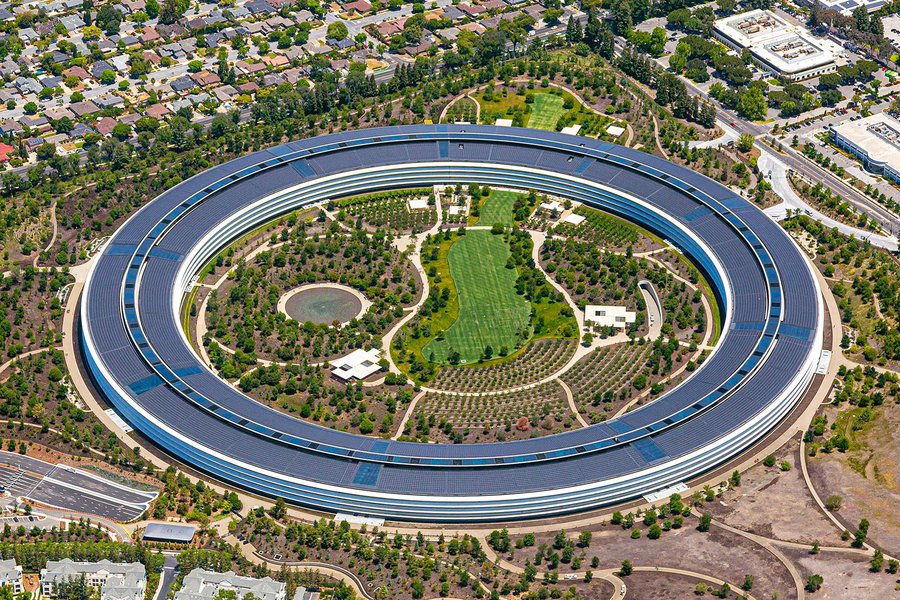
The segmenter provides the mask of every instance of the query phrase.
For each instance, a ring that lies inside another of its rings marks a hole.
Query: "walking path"
[[[415,395],[408,408],[405,412],[399,425],[396,433],[391,438],[392,440],[396,440],[402,435],[406,425],[409,420],[414,413],[417,403],[428,393],[424,390]]]
[[[46,245],[43,251],[36,253],[32,261],[32,266],[37,267],[41,254],[45,252],[49,252],[56,240],[58,233],[58,224],[56,216],[56,202],[52,201],[49,216],[52,227],[52,234],[50,239]]]
[[[388,361],[390,371],[396,373],[403,374],[394,362],[391,353],[391,345],[393,338],[400,329],[417,314],[419,309],[427,299],[429,292],[429,281],[421,261],[421,249],[425,238],[437,234],[440,230],[444,217],[440,195],[439,186],[435,186],[435,204],[437,215],[435,224],[427,231],[417,235],[405,236],[396,239],[394,243],[398,248],[409,252],[409,258],[419,275],[422,283],[422,292],[416,304],[405,309],[407,314],[396,323],[382,338],[382,357]]]
[[[33,355],[56,350],[61,350],[63,346],[54,346],[52,347],[44,347],[35,349],[19,354],[0,365],[0,373],[5,372],[11,365],[24,358]],[[8,376],[0,377],[0,383],[5,382],[8,378]]]

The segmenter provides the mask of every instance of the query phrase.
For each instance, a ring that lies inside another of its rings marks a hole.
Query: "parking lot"
[[[0,489],[13,497],[23,497],[35,503],[87,515],[96,515],[124,522],[135,519],[145,512],[157,493],[137,490],[66,465],[55,465],[29,457],[7,452],[0,452]]]

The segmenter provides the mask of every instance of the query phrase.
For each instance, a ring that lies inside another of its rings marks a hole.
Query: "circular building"
[[[813,376],[822,345],[823,307],[817,283],[805,258],[778,225],[726,187],[692,171],[638,151],[587,138],[533,130],[479,126],[419,125],[347,132],[299,141],[250,154],[202,173],[174,187],[138,211],[112,237],[93,264],[81,306],[81,342],[85,360],[98,387],[132,426],[176,458],[232,485],[320,510],[358,513],[402,520],[467,521],[532,518],[579,511],[636,498],[698,476],[744,451],[772,430],[800,400]],[[692,377],[654,401],[604,423],[537,439],[468,445],[419,444],[354,435],[298,420],[248,398],[208,369],[192,349],[179,320],[186,291],[199,268],[232,240],[279,215],[333,198],[382,190],[471,182],[537,191],[573,199],[639,223],[671,241],[701,269],[713,287],[722,317],[722,339]]]

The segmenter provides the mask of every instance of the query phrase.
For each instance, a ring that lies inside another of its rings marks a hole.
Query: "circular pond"
[[[289,317],[301,323],[309,321],[315,324],[332,324],[336,321],[342,325],[363,314],[367,304],[363,296],[357,291],[351,288],[335,284],[313,284],[295,289],[284,296],[279,303],[279,309]]]

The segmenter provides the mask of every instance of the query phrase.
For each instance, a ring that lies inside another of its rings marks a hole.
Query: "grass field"
[[[475,230],[457,240],[450,249],[448,258],[450,273],[458,293],[459,311],[457,319],[445,332],[443,339],[435,339],[426,345],[423,352],[425,358],[433,355],[436,362],[444,362],[452,349],[458,352],[462,361],[471,363],[480,360],[486,346],[492,346],[495,356],[503,346],[510,352],[514,349],[521,333],[528,330],[530,317],[530,304],[515,292],[516,269],[506,269],[506,263],[510,255],[509,247],[502,237],[485,230]]]
[[[491,226],[499,222],[505,226],[510,226],[514,225],[513,207],[519,194],[514,192],[499,190],[492,190],[490,194],[481,206],[477,224]]]
[[[559,95],[548,93],[536,93],[534,96],[534,102],[532,106],[532,112],[528,121],[528,127],[542,130],[555,131],[557,122],[567,111],[563,106],[564,102],[563,97]]]

